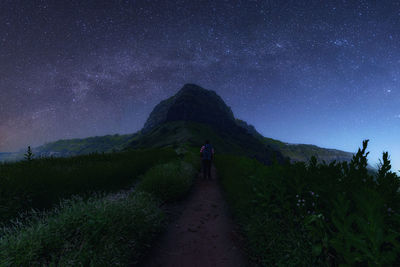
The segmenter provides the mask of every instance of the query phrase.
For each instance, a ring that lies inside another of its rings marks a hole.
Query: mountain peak
[[[190,83],[186,83],[188,84],[184,84],[184,85],[180,90],[180,91],[185,90],[207,90],[203,88],[198,85]]]
[[[147,132],[159,125],[166,122],[175,121],[189,121],[209,124],[214,127],[228,129],[236,127],[236,123],[230,107],[228,107],[219,95],[214,91],[205,89],[195,84],[185,84],[175,95],[161,102],[153,109],[142,130],[143,132]]]

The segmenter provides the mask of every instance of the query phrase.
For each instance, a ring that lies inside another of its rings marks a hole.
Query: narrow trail
[[[222,196],[217,179],[215,168],[212,166],[212,180],[204,180],[199,176],[189,197],[176,208],[180,211],[175,220],[170,223],[165,233],[154,246],[146,258],[141,266],[148,267],[207,267],[211,266],[232,267],[247,266],[245,257],[239,247],[240,241],[236,233],[234,224],[229,215],[225,201]]]

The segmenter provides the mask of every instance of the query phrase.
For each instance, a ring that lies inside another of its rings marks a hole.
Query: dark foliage
[[[231,156],[217,156],[217,166],[226,194],[239,221],[242,225],[254,258],[262,265],[319,266],[355,265],[366,266],[388,266],[400,264],[400,192],[400,181],[396,174],[390,171],[390,161],[385,151],[378,173],[374,177],[367,169],[367,150],[368,139],[349,163],[317,163],[316,158],[312,158],[308,164],[302,163],[266,166],[254,160]]]
[[[34,156],[30,146],[29,145],[26,153],[25,155],[24,153],[24,157],[26,161],[31,161],[33,160],[33,156]]]
[[[126,186],[130,186],[137,178],[155,164],[169,161],[177,158],[177,154],[171,149],[153,149],[149,150],[137,150],[120,153],[100,154],[95,154],[66,158],[48,158],[36,159],[32,161],[23,161],[15,163],[8,163],[0,164],[0,222],[5,222],[11,218],[14,218],[18,213],[35,209],[43,209],[50,208],[59,203],[60,200],[77,194],[82,196],[89,195],[95,191],[100,191],[109,192],[120,189]]]

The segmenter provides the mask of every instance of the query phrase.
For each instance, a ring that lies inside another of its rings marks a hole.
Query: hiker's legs
[[[208,178],[206,177],[211,178],[211,160],[202,159],[204,160],[202,160],[203,174],[203,178],[205,179]]]
[[[207,165],[208,165],[207,170],[207,174],[209,179],[211,179],[211,160],[208,160]]]
[[[203,175],[203,179],[206,179],[207,171],[207,160],[204,160],[203,158],[202,163]]]

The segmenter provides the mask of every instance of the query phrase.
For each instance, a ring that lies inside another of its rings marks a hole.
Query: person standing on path
[[[206,140],[204,145],[202,146],[200,150],[200,154],[202,159],[203,177],[205,180],[208,176],[209,179],[211,179],[211,163],[214,156],[214,150],[212,146],[209,141],[210,140]]]

